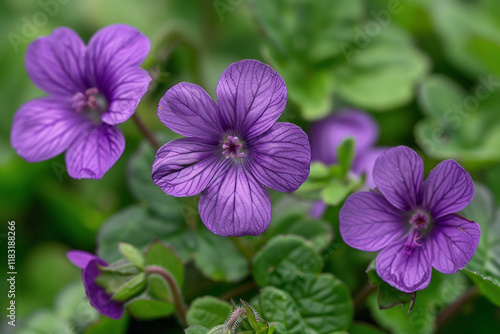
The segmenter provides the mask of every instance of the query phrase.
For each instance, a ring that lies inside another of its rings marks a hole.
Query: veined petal
[[[309,137],[311,144],[312,161],[320,161],[326,164],[330,164],[337,163],[337,148],[347,137],[353,137],[355,141],[355,152],[356,158],[362,152],[374,145],[378,137],[378,127],[372,116],[364,112],[353,110],[344,110],[327,118],[318,121],[312,124]]]
[[[431,261],[431,256],[425,240],[421,247],[415,247],[411,255],[407,255],[403,248],[405,247],[405,240],[401,238],[401,241],[396,242],[389,246],[384,248],[378,255],[376,261],[376,266],[377,274],[386,282],[392,286],[404,292],[409,293],[426,288],[430,282],[432,270]]]
[[[42,90],[51,95],[55,95],[71,97],[77,92],[83,92],[86,88],[83,74],[84,62],[84,57],[86,48],[84,43],[78,35],[72,29],[64,28],[56,28],[49,36],[38,38],[29,45],[27,49],[25,61],[26,69],[31,80]]]
[[[245,139],[248,140],[263,133],[273,126],[284,110],[286,104],[287,94],[285,83],[281,76],[269,66],[256,60],[243,60],[236,63],[231,64],[222,74],[217,87],[217,98],[221,114],[222,122],[225,130],[232,131],[245,135]]]
[[[11,144],[18,154],[24,159],[29,162],[39,162],[53,157],[58,155],[68,148],[79,134],[85,129],[89,122],[80,115],[71,110],[71,104],[62,100],[48,97],[44,97],[30,101],[22,106],[16,113],[13,120],[11,135]]]
[[[161,121],[170,129],[175,132],[188,137],[208,138],[212,139],[221,140],[223,135],[219,117],[219,110],[216,104],[205,91],[204,89],[199,86],[190,83],[182,82],[169,89],[161,99],[158,108],[158,115]]]
[[[283,192],[291,192],[297,190],[303,182],[305,182],[309,173],[311,157],[310,148],[307,136],[301,128],[293,124],[277,122],[269,131],[249,142],[248,143],[248,163],[253,175],[258,179],[260,183],[272,189]]]
[[[201,139],[197,138],[181,138],[169,142],[161,147],[157,152],[155,161],[152,168],[152,174],[153,182],[167,194],[178,197],[193,196],[204,190],[209,184],[212,179],[221,168],[223,164],[229,162],[224,157],[217,149],[217,143],[205,142]]]
[[[150,42],[148,38],[137,29],[125,24],[115,24],[103,28],[93,35],[89,42],[87,52],[85,56],[86,71],[87,71],[93,87],[105,86],[109,79],[114,73],[122,71],[128,67],[132,66],[137,67],[143,62],[150,50]]]
[[[73,264],[82,269],[86,267],[90,261],[91,261],[97,258],[95,255],[84,251],[74,250],[67,252],[67,256],[68,258]]]
[[[271,216],[271,203],[269,195],[265,188],[257,182],[253,176],[241,162],[233,165],[228,165],[216,180],[204,190],[201,194],[199,202],[199,210],[201,219],[208,229],[214,233],[223,236],[259,235],[266,230],[270,222]]]
[[[116,162],[123,152],[125,145],[125,140],[123,135],[119,128],[102,122],[99,126],[95,126],[80,137],[70,146],[66,153],[65,158],[69,175],[74,178],[82,178],[101,179],[104,175]]]
[[[343,240],[350,246],[365,251],[377,251],[387,246],[400,238],[406,231],[403,214],[396,209],[380,194],[373,192],[362,191],[354,194],[348,197],[339,214],[339,227]]]
[[[381,154],[376,161],[373,171],[374,181],[380,191],[391,204],[400,210],[407,211],[411,210],[421,203],[422,199],[423,171],[423,164],[422,160],[416,152],[405,146],[399,146],[390,149]]]
[[[465,266],[472,258],[478,246],[481,232],[479,224],[475,222],[466,219],[456,214],[451,214],[446,216],[436,219],[434,228],[431,233],[427,238],[431,247],[432,261],[432,266],[441,272],[448,274],[454,273]]]
[[[92,306],[97,309],[100,313],[113,319],[120,319],[124,312],[124,308],[123,303],[112,300],[111,295],[108,294],[103,287],[99,286],[95,281],[100,274],[100,270],[98,266],[107,266],[107,263],[101,259],[97,258],[92,260],[91,260],[83,270],[82,277],[87,295]]]
[[[472,200],[474,196],[474,184],[468,172],[463,169],[460,165],[453,160],[447,160],[438,164],[429,174],[424,184],[424,207],[431,213],[434,218],[438,218],[453,213],[455,213],[465,208]]]
[[[131,67],[115,73],[109,81],[110,85],[105,88],[104,94],[109,100],[108,110],[101,115],[101,120],[111,125],[114,125],[126,121],[135,111],[141,99],[147,91],[151,78],[147,71],[138,67]]]
[[[351,168],[353,173],[358,175],[365,174],[365,183],[369,188],[374,189],[376,185],[373,178],[373,171],[375,163],[378,158],[381,154],[387,150],[387,148],[381,147],[375,147],[373,148],[369,148],[361,152],[357,153],[355,157]]]

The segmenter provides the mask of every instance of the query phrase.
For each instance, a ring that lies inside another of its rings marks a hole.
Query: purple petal
[[[481,232],[480,227],[477,223],[464,218],[455,214],[451,214],[440,218],[435,221],[435,226],[430,235],[427,237],[430,244],[433,259],[431,265],[439,271],[447,274],[451,274],[464,267],[472,258],[478,246]]]
[[[219,178],[212,183],[206,190],[201,193],[199,204],[199,210],[201,219],[208,229],[214,233],[223,236],[259,235],[268,227],[271,217],[271,203],[269,195],[265,188],[257,182],[250,172],[240,163],[234,163],[222,171]]]
[[[135,111],[141,99],[147,91],[151,78],[148,72],[138,67],[131,67],[115,73],[109,81],[111,84],[106,88],[104,93],[108,98],[110,103],[106,112],[101,115],[101,120],[111,125],[114,125],[126,121]]]
[[[426,288],[430,282],[432,270],[431,261],[431,256],[424,240],[423,246],[414,248],[410,256],[406,254],[403,248],[406,240],[402,239],[401,241],[385,248],[378,254],[376,261],[376,266],[377,274],[385,281],[392,286],[404,292],[409,293]]]
[[[205,91],[204,89],[196,85],[190,83],[182,82],[169,89],[161,99],[158,108],[158,115],[161,121],[170,129],[175,132],[188,137],[210,138],[218,140],[222,139],[222,129],[220,125],[219,114],[219,110],[216,104]]]
[[[349,196],[345,202],[339,214],[339,227],[343,240],[350,246],[365,251],[376,251],[385,247],[401,237],[406,231],[404,222],[405,217],[396,209],[379,193],[362,191]]]
[[[387,148],[379,147],[371,148],[361,152],[355,156],[352,166],[352,172],[357,175],[365,174],[365,183],[369,188],[374,189],[376,185],[373,178],[373,169],[376,161],[381,154],[387,150]]]
[[[271,129],[264,134],[247,143],[248,147],[248,163],[253,175],[258,179],[261,184],[275,190],[283,192],[291,192],[297,190],[303,182],[305,182],[309,173],[311,156],[309,144],[307,136],[300,127],[293,124],[278,122]]]
[[[326,164],[330,164],[337,163],[337,147],[347,138],[352,136],[355,140],[355,149],[356,157],[363,151],[375,144],[379,133],[377,124],[371,115],[364,112],[353,110],[344,110],[332,116],[316,122],[312,124],[310,131],[311,152],[313,161],[320,161]]]
[[[84,269],[82,275],[85,288],[87,295],[92,306],[98,310],[102,314],[113,319],[120,319],[124,312],[124,308],[123,303],[112,300],[111,295],[106,292],[104,288],[98,285],[95,281],[100,274],[100,271],[98,265],[103,266],[107,266],[107,263],[101,259],[97,258],[90,261]]]
[[[422,160],[415,151],[405,146],[400,146],[390,149],[381,154],[375,163],[373,171],[373,176],[375,183],[380,191],[391,204],[400,210],[407,211],[414,209],[421,203],[422,199],[423,171],[423,164]]]
[[[146,57],[150,49],[150,44],[149,39],[136,28],[123,24],[116,24],[105,27],[92,36],[89,42],[87,52],[85,57],[86,71],[88,71],[92,86],[97,87],[105,86],[109,79],[114,73],[122,71],[128,67],[139,67]]]
[[[101,179],[104,175],[115,163],[121,155],[125,146],[125,139],[119,128],[102,122],[99,126],[96,126],[80,137],[70,146],[66,153],[65,157],[69,175],[74,178],[82,178]]]
[[[89,122],[84,119],[81,115],[71,111],[71,104],[55,98],[44,97],[30,101],[22,106],[15,114],[13,121],[11,136],[11,143],[16,152],[28,162],[37,162],[51,158],[58,155],[68,148]]]
[[[67,96],[71,97],[77,92],[83,92],[86,88],[83,74],[84,62],[84,57],[86,48],[84,43],[78,35],[72,30],[68,28],[56,28],[49,36],[39,38],[34,41],[28,46],[25,59],[26,69],[31,80],[42,90],[51,95]]]
[[[72,250],[67,252],[67,256],[70,261],[79,268],[84,269],[88,264],[91,261],[98,258],[98,257],[93,254],[83,251],[76,250]]]
[[[231,64],[222,74],[217,87],[217,96],[224,130],[229,131],[233,131],[239,134],[244,135],[246,140],[263,133],[273,126],[284,110],[286,103],[287,93],[284,81],[279,74],[269,66],[256,60],[244,60]]]
[[[172,141],[162,146],[157,152],[155,161],[152,168],[152,174],[153,182],[167,194],[178,197],[193,196],[204,190],[216,174],[223,164],[228,162],[219,151],[216,143],[208,143],[196,138],[180,138]]]
[[[429,174],[424,184],[424,206],[432,215],[435,219],[449,214],[457,212],[465,208],[472,200],[474,196],[474,185],[469,173],[462,168],[459,164],[452,160],[447,160],[438,164]]]

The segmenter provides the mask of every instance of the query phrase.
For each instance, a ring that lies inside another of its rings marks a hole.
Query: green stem
[[[378,287],[370,284],[367,284],[356,296],[354,299],[354,307],[355,311],[359,311],[364,305],[366,300],[377,288]]]
[[[164,278],[172,293],[174,307],[175,307],[176,316],[179,322],[182,326],[187,327],[186,314],[186,309],[185,304],[178,286],[171,274],[163,268],[158,266],[149,266],[144,270],[148,274],[158,274]]]
[[[157,150],[161,147],[151,131],[149,130],[141,119],[136,112],[132,115],[132,119],[140,131],[153,147],[156,151]]]

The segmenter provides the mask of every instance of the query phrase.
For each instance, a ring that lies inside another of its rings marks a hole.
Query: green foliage
[[[260,308],[266,320],[276,322],[276,333],[298,333],[306,331],[310,333],[328,333],[347,329],[352,321],[353,313],[353,306],[349,292],[345,284],[330,274],[318,274],[322,267],[323,262],[315,247],[299,237],[293,236],[277,236],[268,242],[264,249],[255,255],[253,270],[254,278],[258,285],[266,287],[262,290],[260,298]]]
[[[146,260],[145,259],[143,255],[138,249],[131,245],[126,243],[120,242],[119,244],[119,248],[120,252],[128,261],[139,269],[144,269]]]
[[[440,159],[460,159],[472,167],[482,166],[493,161],[500,161],[500,152],[497,148],[499,128],[498,124],[499,119],[496,107],[500,101],[500,95],[496,90],[496,86],[500,85],[500,81],[490,75],[486,77],[479,77],[475,88],[468,94],[456,83],[449,78],[439,75],[434,75],[425,80],[422,84],[419,93],[419,104],[427,117],[416,124],[415,129],[415,134],[417,141],[426,154],[432,157]]]
[[[373,260],[368,267],[366,272],[368,276],[370,283],[371,284],[378,287],[378,305],[380,309],[387,309],[393,307],[397,305],[404,305],[411,301],[412,295],[403,292],[391,286],[380,278],[377,274],[375,264],[375,260]]]
[[[354,138],[350,137],[344,140],[337,148],[337,155],[338,163],[328,167],[320,162],[313,162],[311,165],[311,170],[308,178],[297,191],[301,196],[310,199],[320,199],[329,205],[336,206],[343,202],[350,193],[361,187],[364,181],[351,178],[348,174],[352,165],[355,153],[355,142]]]
[[[205,296],[206,297],[197,298],[191,305],[187,313],[187,321],[189,325],[200,325],[207,328],[211,328],[224,323],[231,312],[232,308],[230,304],[213,297]]]
[[[472,202],[460,213],[467,218],[476,221],[481,227],[481,236],[479,245],[475,254],[471,260],[463,270],[472,280],[478,287],[480,292],[494,304],[500,307],[500,209],[496,207],[493,196],[489,190],[484,186],[480,184],[475,184],[475,196]]]
[[[334,94],[353,105],[358,107],[382,110],[399,106],[409,102],[413,96],[413,86],[428,71],[428,60],[420,51],[413,46],[410,37],[395,25],[388,22],[380,23],[375,20],[363,20],[363,3],[359,1],[330,1],[326,0],[309,2],[297,0],[285,0],[275,1],[253,0],[255,16],[267,39],[265,54],[284,78],[291,98],[298,104],[303,116],[308,119],[315,119],[323,117],[331,111]],[[275,15],[280,15],[283,20],[274,20]],[[373,32],[374,24],[378,30]],[[401,11],[394,10],[394,15]]]

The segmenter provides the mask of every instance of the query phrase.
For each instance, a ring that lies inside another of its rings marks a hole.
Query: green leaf
[[[212,233],[205,229],[202,229],[197,232],[198,240],[198,247],[195,254],[195,265],[205,276],[215,281],[219,281],[234,282],[239,281],[249,275],[249,264],[247,260],[231,241],[231,239],[219,236]]]
[[[193,325],[195,326],[190,326],[190,327],[184,330],[185,334],[207,334],[208,330],[207,328],[199,325]]]
[[[276,322],[276,334],[301,334],[306,333],[306,327],[304,321],[303,321],[295,303],[289,294],[277,288],[271,287],[266,287],[261,292],[259,301],[263,318],[271,322]]]
[[[119,249],[121,254],[134,265],[138,268],[140,269],[144,269],[145,265],[145,259],[143,254],[138,249],[131,245],[120,241],[119,245]]]
[[[462,103],[466,93],[463,90],[457,83],[445,76],[441,75],[432,75],[425,79],[421,84],[419,91],[418,101],[422,109],[428,116],[440,119],[444,124],[453,114],[452,108],[454,104],[458,104]]]
[[[175,309],[172,304],[161,301],[149,299],[142,299],[142,298],[134,301],[127,306],[127,309],[132,316],[136,318],[145,320],[154,319],[165,317],[173,313]]]
[[[286,286],[286,290],[296,303],[298,312],[300,313],[310,334],[328,334],[336,331],[347,330],[351,324],[353,317],[353,305],[349,291],[345,284],[329,273],[319,275],[300,275],[294,286]]]
[[[127,301],[140,294],[145,290],[147,285],[146,278],[146,273],[142,272],[129,280],[119,287],[114,293],[112,299],[119,301]]]
[[[171,246],[185,262],[191,258],[193,251],[196,246],[196,239],[193,232],[188,230],[185,222],[181,214],[175,205],[168,209],[168,213],[161,212],[153,208],[147,208],[143,206],[136,205],[132,205],[115,214],[105,221],[100,229],[97,237],[98,245],[98,255],[109,263],[116,261],[122,257],[119,252],[118,243],[123,242],[129,243],[143,252],[154,238],[156,238]]]
[[[354,44],[348,45],[353,49],[348,51],[347,64],[341,64],[335,68],[334,75],[337,80],[338,94],[349,103],[358,107],[384,111],[410,102],[414,93],[414,87],[420,78],[429,70],[429,60],[413,45],[409,35],[394,25],[390,25],[381,30],[381,33],[373,38],[368,37],[367,47],[362,48]]]
[[[326,204],[335,206],[341,203],[347,196],[350,192],[350,187],[342,182],[338,180],[331,180],[327,185],[321,192],[321,198]]]
[[[355,145],[356,145],[354,137],[349,137],[344,139],[337,149],[338,164],[340,167],[342,172],[341,179],[345,178],[348,172],[350,171],[355,154]]]
[[[188,311],[186,317],[189,326],[199,325],[210,328],[223,324],[228,316],[232,311],[232,306],[226,302],[210,296],[207,296],[195,299]]]
[[[253,274],[255,282],[260,286],[275,286],[280,287],[289,284],[293,284],[301,273],[316,273],[320,271],[323,265],[322,260],[313,244],[298,236],[289,235],[287,236],[279,236],[275,237],[268,242],[263,249],[256,254],[253,261]]]
[[[316,161],[311,163],[310,168],[310,172],[308,178],[310,179],[317,180],[321,180],[327,178],[331,174],[328,168],[325,164]]]
[[[84,334],[107,334],[111,333],[116,334],[123,334],[127,333],[128,322],[128,318],[126,315],[121,318],[117,320],[106,317],[101,317],[97,323],[93,324],[87,328],[84,332]]]
[[[404,305],[411,301],[412,295],[403,292],[391,286],[380,278],[377,274],[375,264],[375,259],[370,264],[366,271],[371,284],[378,286],[378,305],[380,309],[386,309],[391,308],[397,305]]]
[[[479,244],[475,254],[471,260],[463,270],[473,281],[478,287],[481,293],[495,305],[500,306],[500,209],[496,209],[493,194],[483,185],[479,184],[475,184],[475,195],[473,200],[460,214],[469,219],[476,221],[481,226],[481,235]]]
[[[380,326],[387,329],[391,332],[398,333],[416,333],[429,334],[435,332],[435,321],[436,317],[444,308],[462,295],[467,287],[467,282],[464,276],[459,273],[452,275],[443,274],[433,270],[431,282],[427,288],[417,292],[415,303],[411,314],[408,314],[408,306],[402,307],[395,307],[388,309],[380,309],[377,300],[377,296],[372,294],[368,299],[367,303],[373,318]]]

